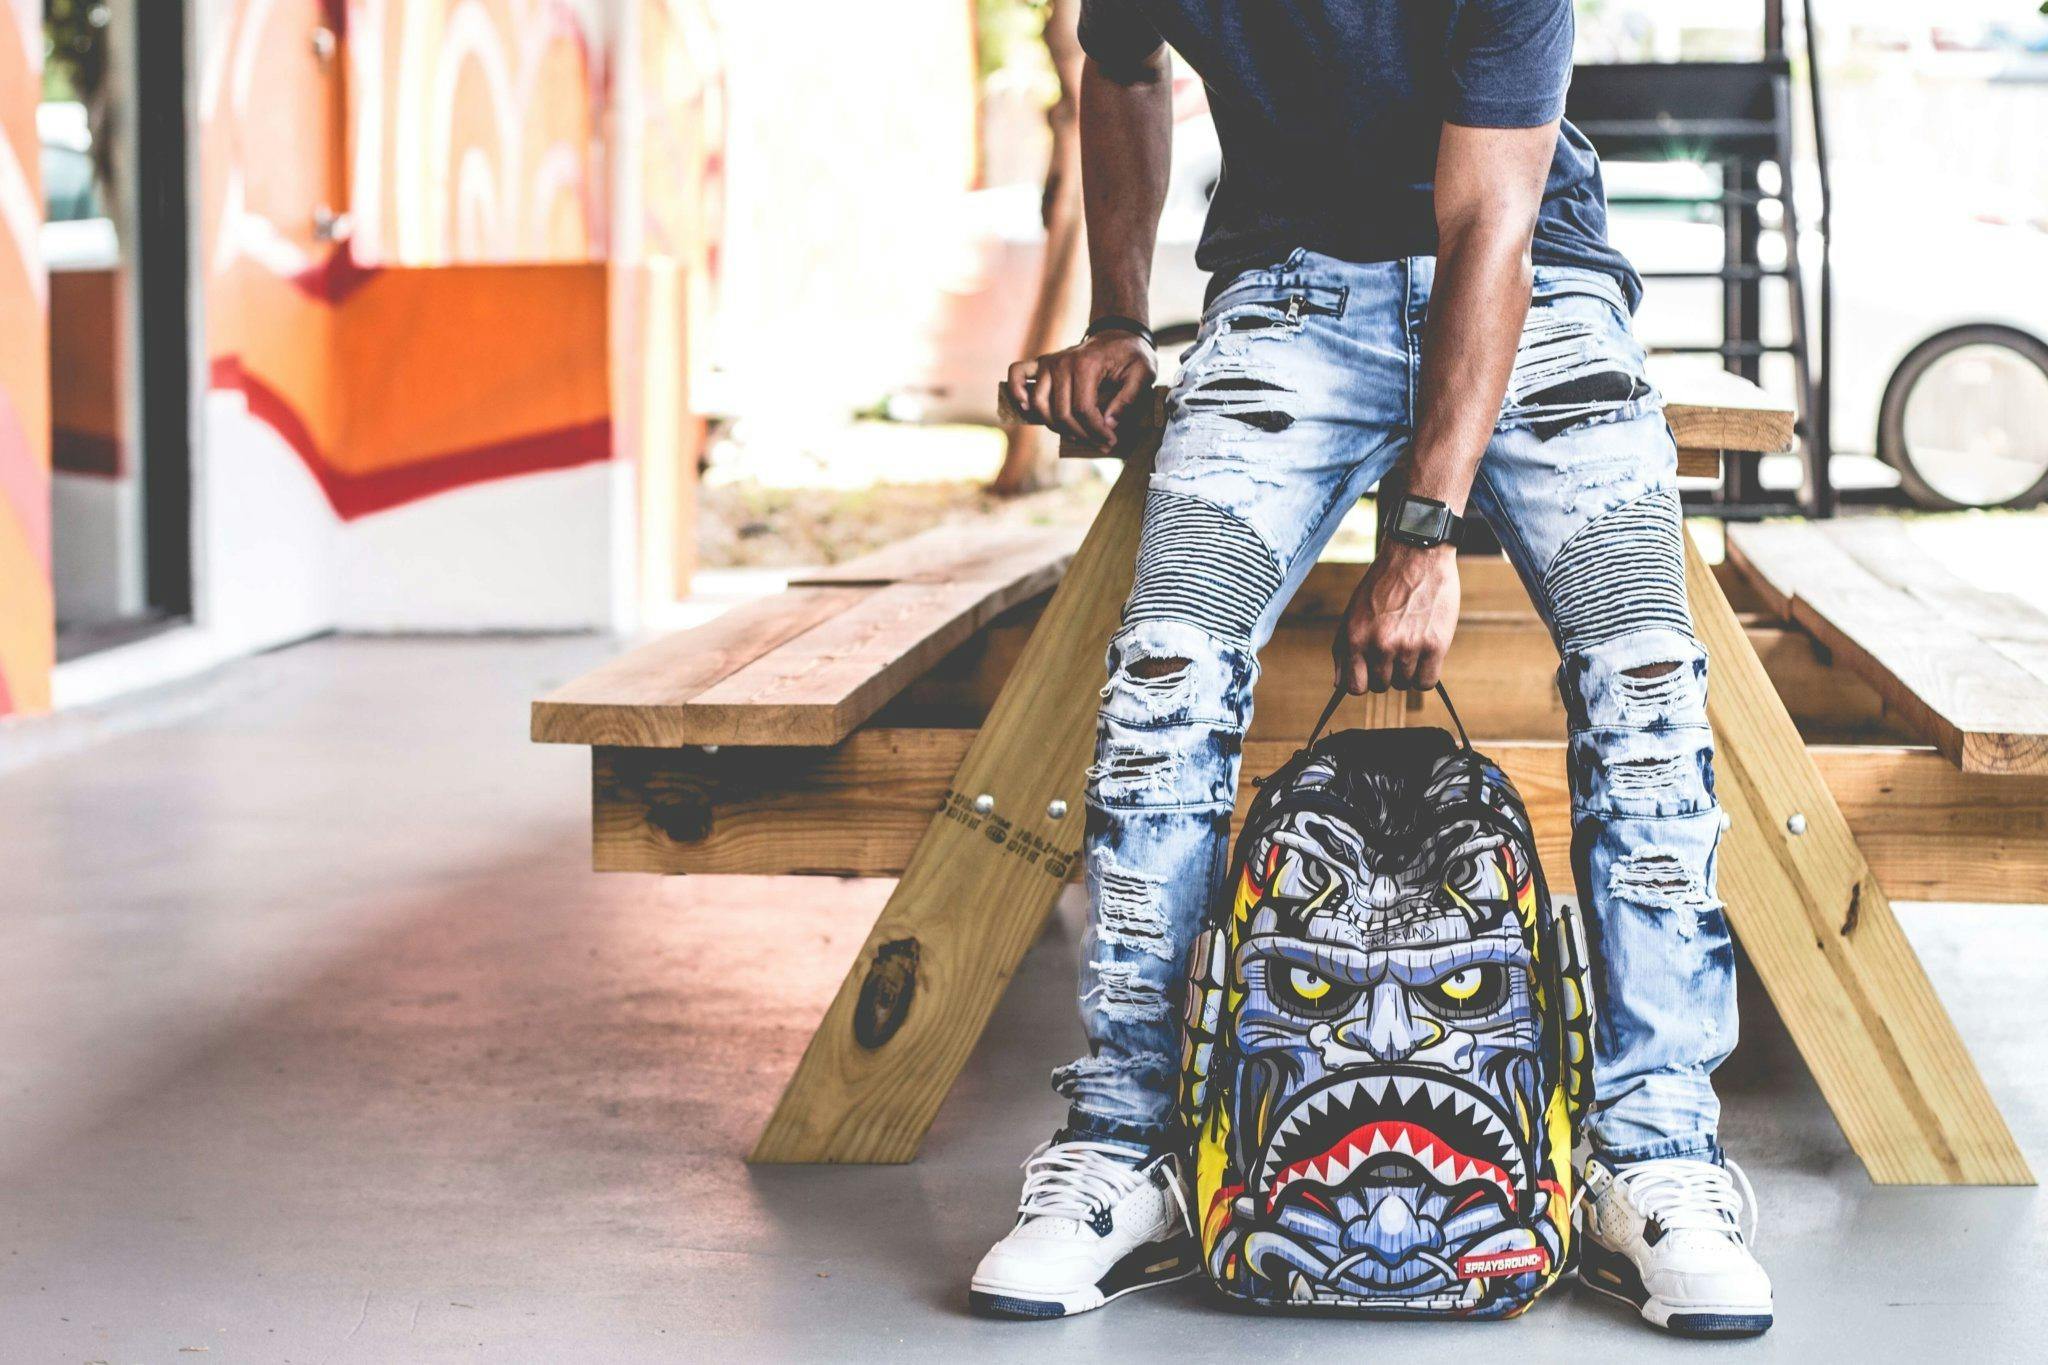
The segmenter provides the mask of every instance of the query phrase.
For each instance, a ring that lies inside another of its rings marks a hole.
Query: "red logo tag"
[[[1540,1247],[1511,1249],[1468,1255],[1460,1258],[1455,1265],[1460,1278],[1475,1279],[1547,1271],[1549,1260],[1547,1249]]]

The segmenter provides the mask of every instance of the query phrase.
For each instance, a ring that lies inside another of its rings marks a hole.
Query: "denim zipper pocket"
[[[1278,313],[1278,320],[1296,328],[1308,317],[1343,317],[1343,308],[1353,295],[1348,284],[1313,284],[1280,280],[1240,280],[1215,298],[1207,307],[1213,317],[1234,317],[1247,309],[1260,313]]]
[[[1213,306],[1213,316],[1219,330],[1230,332],[1257,331],[1279,326],[1297,332],[1309,317],[1320,316],[1335,319],[1343,316],[1348,295],[1348,288],[1326,286],[1298,285],[1290,287],[1269,287],[1255,291],[1247,287],[1237,298],[1229,291],[1219,297]]]

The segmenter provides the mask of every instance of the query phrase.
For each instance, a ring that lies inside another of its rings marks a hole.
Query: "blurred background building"
[[[742,369],[805,314],[893,316],[911,244],[896,217],[922,198],[957,199],[975,170],[973,14],[952,0],[895,5],[888,24],[848,7],[808,7],[800,25],[770,6],[713,0],[7,0],[0,64],[0,619],[0,711],[39,710],[56,697],[96,695],[158,671],[334,630],[590,629],[630,626],[639,604],[684,590],[693,562],[693,487],[704,431],[700,391],[721,283],[756,326],[735,333]],[[119,656],[120,673],[69,664]]]
[[[1081,265],[1040,279],[1071,182],[1048,186],[1069,0],[902,0],[866,7],[736,0],[0,0],[0,714],[85,702],[323,631],[629,630],[689,593],[697,569],[835,557],[987,496],[1006,456],[990,410],[994,379],[1030,338],[1078,330]],[[2026,504],[2048,480],[2048,24],[2031,0],[1824,0],[1814,11],[1834,188],[1834,481],[1850,491],[1951,505]],[[1777,5],[1581,1],[1580,62],[1749,60]],[[1726,245],[1709,170],[1680,156],[1612,171],[1620,242],[1646,267],[1705,271]],[[1155,322],[1191,325],[1203,283],[1190,257],[1217,165],[1200,83],[1181,74],[1173,189],[1157,269]],[[1718,285],[1674,280],[1653,287],[1641,327],[1660,346],[1713,345]],[[1766,166],[1767,190],[1804,206],[1819,193],[1807,109],[1790,166]],[[1083,469],[1033,515],[1085,515],[1092,484]],[[1786,226],[1766,213],[1760,271],[1784,261]],[[1786,52],[1803,100],[1806,46],[1795,5]],[[1769,342],[1789,284],[1759,282]],[[1795,383],[1781,353],[1756,364],[1767,385]]]

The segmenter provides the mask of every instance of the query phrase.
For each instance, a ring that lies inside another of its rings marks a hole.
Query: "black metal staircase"
[[[1687,499],[1697,512],[1743,519],[1801,511],[1818,516],[1832,515],[1835,497],[1829,470],[1828,414],[1828,186],[1810,8],[1806,27],[1812,146],[1821,170],[1818,318],[1811,318],[1794,184],[1797,161],[1791,64],[1785,53],[1782,5],[1772,0],[1765,5],[1764,57],[1756,61],[1603,64],[1576,68],[1566,115],[1590,139],[1605,163],[1692,161],[1718,168],[1718,190],[1702,196],[1612,195],[1611,207],[1708,206],[1718,209],[1723,229],[1722,259],[1716,268],[1644,270],[1645,280],[1719,281],[1721,334],[1716,342],[1652,347],[1655,352],[1718,355],[1727,369],[1755,382],[1763,377],[1764,356],[1789,354],[1794,372],[1804,476],[1796,498],[1788,499],[1763,487],[1755,459],[1727,460],[1721,488]],[[1783,279],[1784,328],[1767,328],[1764,281]],[[1761,248],[1767,230],[1782,241],[1782,264],[1766,265]]]

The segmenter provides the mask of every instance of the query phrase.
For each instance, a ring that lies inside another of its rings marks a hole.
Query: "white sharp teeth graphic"
[[[1394,1085],[1401,1101],[1407,1103],[1412,1101],[1417,1091],[1424,1084],[1416,1078],[1410,1077],[1397,1077],[1394,1081]]]
[[[1409,1131],[1404,1128],[1396,1138],[1392,1146],[1394,1152],[1411,1156],[1415,1154]]]
[[[1368,1156],[1379,1154],[1390,1150],[1390,1144],[1383,1129],[1375,1128],[1367,1153]]]
[[[1377,1077],[1364,1083],[1369,1087],[1369,1092],[1376,1106],[1384,1106],[1393,1083],[1389,1078]]]

